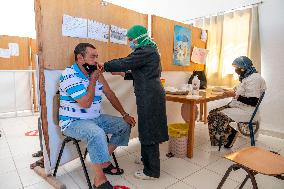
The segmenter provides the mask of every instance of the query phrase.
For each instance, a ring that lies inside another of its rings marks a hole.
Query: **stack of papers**
[[[187,95],[186,98],[189,99],[198,99],[202,97],[203,96],[195,95]]]

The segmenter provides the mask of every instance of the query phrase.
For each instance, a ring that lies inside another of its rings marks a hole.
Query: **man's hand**
[[[100,62],[96,62],[97,64],[98,71],[99,70],[102,72],[104,72],[104,63]]]
[[[100,75],[101,75],[102,71],[98,70],[95,70],[90,76],[90,81],[97,81],[98,80]]]
[[[132,127],[134,127],[136,123],[135,119],[133,119],[135,118],[131,116],[127,114],[127,116],[126,114],[123,118],[125,121],[126,122]]]

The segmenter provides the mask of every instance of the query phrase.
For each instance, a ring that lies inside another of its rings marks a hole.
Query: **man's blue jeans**
[[[112,134],[109,144],[116,146],[127,146],[129,141],[131,127],[125,122],[123,118],[119,117],[112,116],[104,114],[101,114],[99,117],[91,120],[78,120],[73,122],[63,130],[63,134],[79,140],[81,140],[87,143],[87,147],[89,154],[92,163],[102,163],[110,161],[110,157],[108,149],[108,144],[106,138],[106,134]]]

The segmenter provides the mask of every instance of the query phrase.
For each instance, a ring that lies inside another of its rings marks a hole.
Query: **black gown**
[[[134,83],[134,92],[135,92],[138,115],[138,125],[139,137],[141,144],[148,145],[160,143],[168,140],[167,120],[166,113],[166,107],[165,92],[160,81],[161,71],[160,57],[158,52],[156,48],[149,46],[136,48],[131,54],[124,58],[116,59],[106,62],[104,66],[105,71],[110,72],[125,72],[131,70],[132,75]]]

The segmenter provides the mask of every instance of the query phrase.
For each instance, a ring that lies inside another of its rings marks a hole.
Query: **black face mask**
[[[241,68],[235,68],[235,72],[239,75],[243,74],[245,72],[241,70],[243,69]]]
[[[95,65],[91,65],[87,63],[86,63],[82,65],[86,71],[90,74],[96,70],[97,70],[97,66]]]

